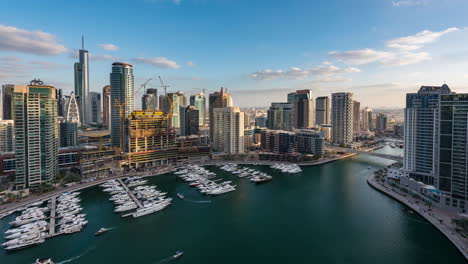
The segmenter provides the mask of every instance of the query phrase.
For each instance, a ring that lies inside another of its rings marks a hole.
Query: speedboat
[[[178,193],[177,192],[177,196],[181,199],[184,199],[184,196],[182,194]]]
[[[100,228],[97,232],[96,231],[94,235],[97,236],[102,234],[108,231],[110,229],[106,228],[102,227],[104,228]]]
[[[176,255],[175,253],[172,257],[173,259],[177,259],[181,257],[184,253],[183,251],[176,251]]]
[[[41,259],[36,259],[36,262],[33,264],[54,264],[54,262],[49,258],[43,258]]]

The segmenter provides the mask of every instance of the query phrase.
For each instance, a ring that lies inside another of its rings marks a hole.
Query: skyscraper
[[[0,152],[13,152],[14,150],[14,121],[12,120],[0,120]]]
[[[134,111],[134,83],[133,66],[130,64],[122,62],[116,62],[112,64],[112,71],[110,75],[111,97],[111,138],[113,147],[117,147],[124,151],[128,150],[128,132],[125,119]],[[120,107],[123,107],[123,117],[120,116]]]
[[[182,106],[187,106],[187,99],[184,92],[182,91],[178,91],[177,93],[179,100],[179,105]]]
[[[57,109],[58,116],[64,116],[64,106],[65,108],[64,98],[62,93],[62,89],[56,88],[57,107]]]
[[[89,100],[91,112],[91,116],[90,123],[96,124],[100,124],[102,123],[101,112],[101,97],[100,93],[96,92],[90,92],[90,100]]]
[[[315,121],[315,116],[314,101],[311,90],[305,89],[307,90],[297,90],[293,102],[293,128],[312,128],[315,124],[314,119]],[[292,93],[288,95],[288,102],[293,97]]]
[[[65,106],[65,118],[67,122],[75,123],[80,124],[80,115],[78,103],[74,93],[72,92],[70,96],[67,98]]]
[[[111,89],[110,85],[107,85],[103,87],[102,97],[103,99],[103,108],[102,112],[103,120],[104,127],[107,129],[111,129],[111,104],[112,106],[111,99]]]
[[[27,86],[19,86],[15,85],[12,87],[13,105],[13,117],[15,129],[15,155],[16,159],[15,188],[20,189],[36,187],[42,183],[51,181],[57,175],[58,169],[58,148],[57,144],[58,132],[56,91],[54,87],[45,85],[39,80],[34,80]]]
[[[159,98],[159,104],[160,108],[164,113],[168,114],[171,108],[171,101],[172,103],[172,118],[170,122],[174,128],[180,128],[180,99],[178,93],[168,93],[165,95],[161,95]]]
[[[381,113],[380,112],[377,116],[376,121],[376,129],[381,132],[384,132],[386,130],[387,124],[387,116],[385,114]]]
[[[221,152],[228,154],[236,154],[245,152],[244,147],[245,147],[244,138],[244,113],[240,111],[238,107],[227,107],[223,108],[214,108],[213,111],[213,136],[213,147],[214,151]]]
[[[373,120],[372,109],[368,107],[365,107],[361,112],[361,130],[364,131],[369,131],[373,130]]]
[[[273,102],[270,107],[267,111],[267,120],[266,125],[269,129],[278,130],[292,130],[293,126],[293,109],[292,104],[288,103],[279,103]]]
[[[330,98],[327,96],[323,96],[321,97],[317,97],[316,100],[316,114],[315,121],[316,125],[319,125],[330,124]]]
[[[215,92],[211,94],[209,94],[209,112],[210,138],[213,142],[214,130],[213,132],[214,127],[214,123],[213,116],[215,107],[216,108],[223,108],[232,106],[232,100],[231,96],[227,93],[227,90],[226,93],[223,87],[220,92]]]
[[[197,135],[199,132],[199,111],[194,107],[196,106],[180,106],[180,114],[181,118],[180,131],[181,136]]]
[[[332,128],[332,143],[341,145],[345,145],[353,142],[353,94],[348,92],[343,92],[339,93],[332,93],[332,112],[331,116]]]
[[[195,107],[199,112],[199,125],[201,126],[205,125],[204,124],[206,109],[206,98],[204,94],[202,93],[194,95],[192,95],[190,97],[190,105]]]
[[[4,84],[6,85],[2,85],[2,119],[5,120],[11,120],[12,118],[12,93],[11,95],[12,87],[15,85],[11,84]]]
[[[146,90],[146,95],[145,93],[142,97],[142,109],[145,111],[156,111],[158,108],[158,104],[157,89],[150,88]]]
[[[433,141],[437,134],[435,123],[439,115],[439,96],[452,94],[450,89],[445,83],[442,87],[432,86],[422,86],[417,93],[408,93],[406,96],[405,121],[404,130],[404,143],[405,147],[404,156],[404,170],[408,173],[410,177],[430,185],[434,185],[434,148],[438,145]],[[444,116],[442,120],[447,120]]]
[[[59,129],[59,147],[65,147],[76,146],[79,144],[78,137],[78,123],[74,122],[68,122],[65,117],[58,117]]]
[[[82,39],[82,49],[79,50],[79,62],[74,63],[75,95],[77,96],[80,113],[81,121],[82,124],[88,124],[91,117],[89,103],[89,68],[88,51],[84,49],[84,39]]]
[[[360,102],[356,101],[353,101],[353,131],[354,133],[358,133],[360,130],[360,123],[361,119],[360,114]]]

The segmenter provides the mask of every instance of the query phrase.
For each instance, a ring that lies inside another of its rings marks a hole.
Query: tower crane
[[[128,96],[124,102],[120,102],[118,99],[114,99],[115,102],[114,107],[115,107],[119,108],[120,126],[120,152],[123,152],[123,148],[122,150],[123,144],[123,136],[124,124],[123,126],[124,120],[124,107],[128,102],[129,98]],[[134,92],[133,97],[143,88],[146,88],[146,86],[152,79],[153,78],[149,78]]]

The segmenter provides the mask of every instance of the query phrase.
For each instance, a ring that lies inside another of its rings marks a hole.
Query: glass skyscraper
[[[190,105],[195,107],[199,112],[199,126],[203,126],[204,124],[205,115],[206,109],[206,98],[204,94],[202,93],[199,94],[190,96]]]
[[[79,50],[79,62],[74,63],[75,95],[77,96],[80,113],[81,121],[82,124],[89,124],[91,116],[89,102],[89,68],[88,51],[84,49],[84,40],[82,44],[82,49]]]

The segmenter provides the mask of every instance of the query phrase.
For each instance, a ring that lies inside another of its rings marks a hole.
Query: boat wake
[[[82,257],[90,252],[96,248],[96,246],[92,247],[91,247],[87,249],[82,253],[81,254],[66,260],[56,263],[56,264],[60,264],[69,263],[74,261]]]
[[[209,200],[198,200],[184,199],[185,201],[197,203],[210,203],[213,201]]]
[[[171,256],[169,257],[168,257],[158,261],[159,262],[155,262],[155,264],[160,264],[167,263],[173,260],[173,257]]]

